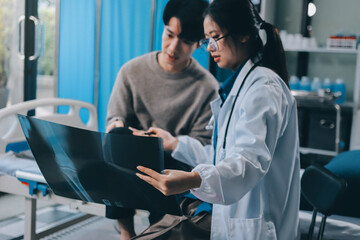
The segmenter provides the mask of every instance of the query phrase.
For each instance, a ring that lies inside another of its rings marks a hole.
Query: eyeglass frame
[[[206,48],[207,49],[210,44],[210,48],[211,47],[213,51],[215,51],[219,50],[219,45],[218,47],[217,41],[218,41],[224,38],[229,36],[231,34],[229,33],[223,36],[216,39],[212,37],[210,37],[206,39],[201,39],[199,42],[199,46],[202,47]]]

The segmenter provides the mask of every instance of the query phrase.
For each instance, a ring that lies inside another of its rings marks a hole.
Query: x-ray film
[[[19,115],[18,117],[28,144],[44,177],[52,191],[57,195],[89,202],[93,202],[113,206],[148,210],[152,212],[168,213],[177,215],[181,214],[178,202],[174,196],[167,197],[147,183],[138,178],[135,174],[137,171],[136,167],[140,165],[148,167],[158,172],[162,171],[164,167],[164,153],[161,139],[154,137],[145,137],[131,135],[91,131],[55,123],[30,117]]]

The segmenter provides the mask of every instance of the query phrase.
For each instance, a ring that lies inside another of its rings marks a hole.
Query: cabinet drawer
[[[309,107],[305,108],[299,108],[299,126],[300,146],[305,147],[324,150],[335,151],[336,125],[336,113],[335,109],[331,108],[316,108]],[[350,135],[352,118],[352,113],[351,109],[343,108],[341,110],[340,137],[340,152],[350,149],[349,148]]]
[[[308,138],[307,143],[308,141],[308,147],[318,149],[329,150],[334,151],[335,149],[336,123],[336,117],[332,114],[325,113],[319,112],[314,112],[309,115],[309,129]]]

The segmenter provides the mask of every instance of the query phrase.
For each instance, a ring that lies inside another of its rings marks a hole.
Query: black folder
[[[18,115],[21,126],[29,146],[44,177],[52,191],[57,195],[89,202],[101,203],[110,206],[150,210],[152,212],[167,213],[177,215],[181,215],[179,204],[175,196],[166,197],[153,187],[136,176],[137,166],[141,165],[160,172],[164,169],[164,153],[161,138],[154,137],[127,135],[112,133],[105,133],[76,128],[26,116]]]

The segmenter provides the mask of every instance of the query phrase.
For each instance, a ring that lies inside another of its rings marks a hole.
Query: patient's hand
[[[124,127],[124,123],[122,121],[118,120],[111,123],[111,124],[106,127],[106,133],[110,132],[110,130],[112,130],[114,128],[120,127]]]
[[[159,137],[163,139],[163,146],[165,151],[173,151],[177,146],[178,142],[179,142],[177,138],[173,136],[168,132],[167,131],[160,128],[152,127],[145,131],[134,131],[134,129],[130,129],[133,130],[133,134],[138,136],[142,136],[146,135],[155,137]]]

